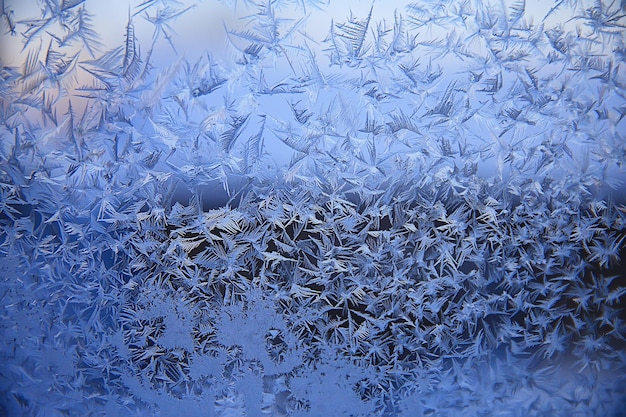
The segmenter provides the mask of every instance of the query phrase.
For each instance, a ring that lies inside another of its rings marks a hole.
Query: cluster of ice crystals
[[[626,155],[626,6],[616,1],[433,1],[360,4],[314,0],[205,1],[197,3],[148,0],[131,4],[116,45],[108,45],[98,31],[111,23],[94,12],[91,0],[44,0],[27,7],[6,0],[0,11],[3,50],[0,84],[0,414],[11,416],[112,415],[379,416],[484,415],[523,416],[620,416],[626,401],[626,316],[623,309],[626,276],[622,271],[626,217],[621,179]],[[222,12],[225,49],[199,36],[185,46],[185,24],[201,29],[196,16],[211,18]]]

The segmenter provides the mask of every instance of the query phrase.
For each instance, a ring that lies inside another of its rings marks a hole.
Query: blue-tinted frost
[[[140,1],[122,5],[123,15],[114,20],[92,0],[23,2],[1,2],[0,140],[0,415],[56,415],[437,416],[450,415],[563,416],[622,415],[626,398],[626,318],[623,307],[626,277],[622,270],[626,221],[623,179],[626,150],[626,9],[618,1],[448,1],[347,3],[315,0],[233,1]],[[207,24],[219,16],[220,39],[201,36]],[[114,44],[107,29],[119,23]]]

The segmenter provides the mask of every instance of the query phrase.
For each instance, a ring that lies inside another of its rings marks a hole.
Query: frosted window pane
[[[617,1],[374,1],[276,0],[186,1],[4,0],[0,24],[0,416],[45,416],[398,416],[483,415],[524,416],[621,415],[626,401],[626,332],[623,302],[626,286],[623,264],[626,215],[623,181],[626,144],[626,7]]]

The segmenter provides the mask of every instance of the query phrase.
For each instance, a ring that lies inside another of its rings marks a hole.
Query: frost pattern
[[[98,18],[85,0],[45,0],[27,9],[2,1],[2,45],[20,43],[18,57],[4,56],[0,82],[0,245],[1,291],[0,415],[430,416],[459,415],[554,416],[621,415],[626,399],[626,328],[622,302],[626,281],[620,262],[626,234],[626,212],[621,184],[626,147],[626,18],[624,4],[595,1],[426,1],[398,5],[393,13],[380,1],[337,15],[338,4],[318,0],[214,2],[145,1],[132,3],[119,45],[111,49],[100,37]],[[185,54],[174,30],[182,18],[219,9],[231,14],[222,32],[228,51],[203,49],[200,39]]]

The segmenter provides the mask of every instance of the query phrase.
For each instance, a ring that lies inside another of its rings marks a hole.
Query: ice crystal
[[[0,415],[244,415],[248,416],[621,415],[626,398],[626,317],[623,310],[626,280],[621,261],[626,237],[626,208],[622,184],[626,147],[626,13],[623,4],[595,1],[436,1],[353,4],[314,0],[284,1],[140,1],[124,5],[116,20],[90,0],[5,2],[1,6],[2,50],[0,76],[0,335]],[[205,38],[205,25],[221,36]],[[106,29],[119,22],[114,39]]]

